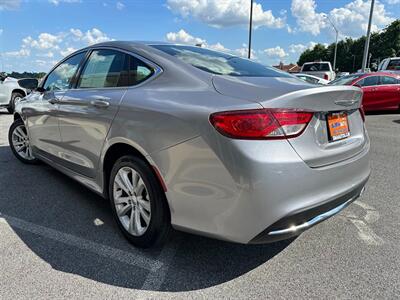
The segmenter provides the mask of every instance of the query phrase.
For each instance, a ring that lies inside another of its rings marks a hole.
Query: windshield
[[[153,47],[177,58],[184,62],[189,64],[197,68],[212,74],[245,77],[292,77],[288,74],[280,71],[271,67],[268,67],[250,60],[228,54],[199,47],[178,45],[150,45]]]
[[[360,77],[362,75],[347,75],[349,76],[344,76],[337,79],[336,79],[328,84],[333,85],[351,85],[352,81]]]
[[[310,64],[304,64],[303,67],[302,71],[330,71],[330,68],[328,63],[312,63]]]

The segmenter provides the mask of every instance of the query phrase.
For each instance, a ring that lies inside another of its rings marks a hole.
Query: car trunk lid
[[[301,158],[312,168],[321,167],[343,161],[352,157],[363,151],[367,144],[367,137],[362,117],[359,109],[361,104],[362,92],[359,88],[348,86],[328,86],[316,87],[302,82],[296,78],[273,77],[269,78],[234,77],[214,76],[213,81],[215,89],[222,94],[249,100],[260,103],[265,108],[278,108],[314,111],[314,116],[304,132],[299,137],[288,139],[288,141]],[[340,140],[330,141],[328,126],[328,115],[336,112],[341,112],[347,115],[348,126],[350,130],[350,136]]]

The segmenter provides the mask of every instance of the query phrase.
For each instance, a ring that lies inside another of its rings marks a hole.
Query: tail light
[[[231,111],[215,113],[210,116],[210,123],[223,135],[231,138],[240,139],[279,139],[292,138],[298,136],[303,132],[313,116],[313,112],[307,111],[302,111],[291,109],[256,109],[252,110]]]
[[[329,80],[329,78],[328,74],[324,74],[324,78],[325,80]]]
[[[365,112],[362,105],[359,109],[360,114],[363,121],[365,124]]]

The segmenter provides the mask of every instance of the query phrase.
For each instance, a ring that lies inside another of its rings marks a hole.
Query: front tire
[[[15,110],[15,105],[16,101],[18,101],[24,97],[24,95],[19,92],[13,92],[11,98],[9,105],[7,109],[10,114],[13,114]]]
[[[170,214],[165,194],[158,180],[150,166],[145,162],[139,158],[134,156],[124,156],[116,161],[111,171],[109,183],[109,196],[114,216],[119,227],[126,238],[134,245],[143,248],[162,245],[167,239],[171,231]]]
[[[28,134],[24,122],[20,119],[16,119],[10,127],[8,136],[9,140],[9,144],[12,151],[16,158],[26,164],[36,164],[40,161],[33,156],[32,149]]]

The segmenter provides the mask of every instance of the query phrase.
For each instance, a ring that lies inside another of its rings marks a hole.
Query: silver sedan
[[[50,71],[35,92],[16,103],[14,118],[9,134],[10,148],[20,161],[31,164],[41,161],[49,164],[110,201],[115,220],[128,240],[138,247],[150,247],[164,242],[173,228],[224,240],[242,243],[265,243],[292,237],[335,214],[361,195],[370,173],[368,154],[370,145],[361,108],[362,92],[358,87],[338,86],[321,87],[305,83],[287,74],[246,59],[198,47],[161,43],[127,42],[107,42],[80,50],[65,58]]]

